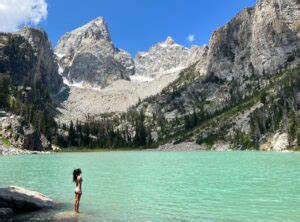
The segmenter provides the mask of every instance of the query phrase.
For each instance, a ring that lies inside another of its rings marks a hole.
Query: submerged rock
[[[0,208],[0,221],[4,222],[13,221],[13,210],[10,208]]]
[[[36,210],[52,208],[55,206],[55,202],[51,199],[40,193],[33,191],[28,190],[20,187],[10,186],[12,187],[4,188],[0,188],[0,208],[10,208],[12,209],[14,213],[18,213],[36,211]]]

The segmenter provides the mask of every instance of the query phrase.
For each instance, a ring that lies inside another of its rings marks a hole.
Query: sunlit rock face
[[[209,48],[207,58],[207,74],[214,74],[223,79],[232,79],[243,75],[250,76],[253,74],[263,75],[267,73],[274,73],[292,63],[296,63],[297,56],[299,58],[300,41],[299,37],[300,25],[300,10],[299,0],[260,0],[255,7],[245,9],[224,26],[215,31],[211,38],[208,46]]]
[[[112,42],[105,20],[101,16],[83,26],[63,35],[59,41],[55,50],[60,68],[60,73],[70,82],[86,82],[87,84],[96,85],[104,87],[116,80],[121,79],[128,79],[130,75],[134,75],[134,65],[129,54],[125,51],[116,48]]]
[[[187,48],[183,46],[178,44],[169,36],[165,41],[159,43],[150,48],[148,52],[138,52],[135,58],[136,74],[137,76],[141,76],[151,78],[157,78],[163,75],[172,73],[177,72],[185,68],[190,64],[194,62],[199,59],[196,55],[202,52],[203,47],[198,46],[194,46],[191,48]]]

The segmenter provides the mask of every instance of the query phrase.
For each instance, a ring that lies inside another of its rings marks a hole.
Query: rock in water
[[[29,212],[38,210],[43,209],[52,208],[55,206],[55,202],[51,199],[38,192],[27,190],[23,188],[12,186],[11,187],[5,188],[0,188],[0,208],[10,208],[16,213]]]
[[[105,21],[101,16],[83,26],[68,33],[67,33],[61,37],[55,50],[60,68],[60,73],[71,83],[84,83],[96,86],[100,86],[104,87],[116,80],[121,79],[128,79],[130,75],[134,75],[134,65],[129,54],[123,50],[117,49],[113,44]]]
[[[6,222],[13,221],[13,210],[9,208],[0,208],[0,221],[2,222]]]

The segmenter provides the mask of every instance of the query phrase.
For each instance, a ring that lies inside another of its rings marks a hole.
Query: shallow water
[[[82,213],[79,217],[79,221],[254,221],[300,221],[300,153],[229,152],[132,152],[68,153],[44,155],[33,155],[0,157],[0,186],[17,185],[44,193],[64,204],[59,211],[59,216],[66,217],[72,216],[72,207],[74,195],[74,186],[71,173],[74,168],[81,167],[83,171],[83,194],[81,204]]]

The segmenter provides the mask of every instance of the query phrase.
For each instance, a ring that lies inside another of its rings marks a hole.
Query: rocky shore
[[[0,157],[1,155],[5,156],[16,155],[33,154],[49,154],[52,152],[48,151],[34,151],[19,149],[17,148],[4,146],[0,144]]]
[[[50,144],[44,135],[37,135],[33,128],[30,124],[26,124],[22,121],[22,117],[11,114],[4,111],[0,109],[0,155],[9,155],[32,154],[49,154],[50,152],[45,150],[50,149]],[[53,147],[57,150],[59,148]]]
[[[217,151],[230,151],[232,150],[229,144],[224,141],[217,141],[213,146],[205,145],[207,144],[202,144],[200,145],[194,142],[184,142],[176,144],[170,143],[165,144],[158,147],[157,151],[212,151],[210,150]]]
[[[12,186],[7,188],[0,188],[0,221],[6,222],[10,221],[14,221],[14,216],[20,215],[20,214],[32,212],[54,208],[56,205],[55,201],[38,192],[32,191],[19,187]]]

